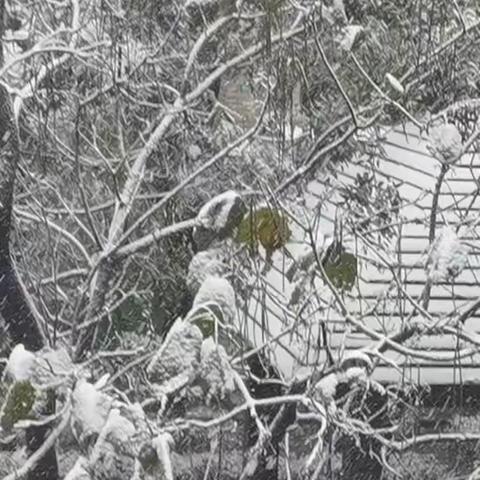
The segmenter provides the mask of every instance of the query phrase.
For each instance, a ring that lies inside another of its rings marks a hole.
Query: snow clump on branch
[[[189,290],[192,295],[195,295],[204,281],[209,276],[214,276],[221,277],[225,276],[228,272],[229,267],[223,260],[222,250],[219,248],[215,248],[204,251],[198,252],[191,260],[188,270],[186,283]]]
[[[432,128],[430,134],[430,144],[428,148],[435,157],[438,160],[444,163],[450,164],[456,161],[461,156],[463,147],[461,135],[456,126],[452,124],[448,123]]]
[[[246,209],[245,205],[240,195],[233,191],[227,191],[215,197],[205,204],[200,210],[197,216],[198,226],[194,229],[193,236],[199,250],[206,250],[212,243],[216,239],[223,239],[230,235],[235,227],[240,223],[245,213]]]
[[[462,272],[466,265],[467,261],[468,250],[467,246],[462,243],[455,232],[451,227],[444,227],[439,236],[435,239],[428,257],[426,267],[429,279],[434,283],[445,281],[456,278]]]
[[[81,445],[89,439],[92,435],[97,436],[101,431],[104,426],[107,416],[112,404],[112,399],[99,391],[90,383],[83,379],[79,379],[72,394],[72,410],[71,425],[72,431],[78,442]]]
[[[5,375],[16,381],[24,381],[30,379],[34,371],[36,363],[36,355],[30,351],[26,350],[23,344],[18,344],[13,349],[10,354],[5,371]]]

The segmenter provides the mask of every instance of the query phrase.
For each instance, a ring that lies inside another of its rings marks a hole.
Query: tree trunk
[[[9,335],[14,344],[23,343],[28,350],[37,351],[43,347],[43,336],[32,312],[18,279],[10,254],[10,237],[12,217],[13,196],[16,172],[19,158],[18,135],[8,94],[5,88],[0,84],[0,313],[4,320]],[[53,448],[45,455],[29,473],[28,480],[58,480],[58,469],[55,449]],[[28,428],[26,433],[28,449],[31,454],[42,445],[49,432],[49,427]],[[0,0],[0,39],[4,37],[5,0]],[[3,44],[0,44],[0,66],[4,64],[3,51]]]

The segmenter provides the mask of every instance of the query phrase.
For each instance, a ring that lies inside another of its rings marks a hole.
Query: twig
[[[359,125],[356,113],[352,103],[341,83],[333,68],[328,60],[320,40],[315,22],[312,22],[314,27],[315,33],[314,39],[316,47],[322,58],[322,59],[326,66],[337,87],[345,101],[350,112],[355,127],[359,127]]]

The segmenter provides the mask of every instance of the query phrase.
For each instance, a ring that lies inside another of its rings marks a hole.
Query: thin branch
[[[119,241],[120,245],[146,220],[157,211],[165,206],[169,200],[170,200],[194,180],[209,169],[227,157],[229,153],[247,141],[256,134],[260,127],[268,104],[268,97],[264,102],[262,110],[254,126],[242,135],[222,149],[209,160],[204,163],[203,164],[163,197],[159,202],[154,205],[138,219],[133,224],[124,234]]]
[[[350,112],[355,127],[358,127],[359,125],[356,113],[352,103],[341,83],[333,68],[329,62],[320,40],[315,22],[312,22],[314,26],[315,32],[314,40],[317,49],[320,54],[322,59],[337,87],[345,101]]]
[[[385,441],[385,445],[397,451],[404,451],[418,446],[419,445],[427,443],[448,441],[452,442],[465,441],[480,441],[480,433],[458,433],[444,433],[420,435],[412,438],[400,441]]]
[[[198,225],[198,220],[195,218],[176,223],[163,228],[157,228],[152,232],[118,249],[116,253],[117,258],[120,259],[134,254],[149,247],[153,244],[168,236],[187,230],[191,229]]]
[[[414,118],[404,107],[394,100],[383,91],[374,81],[371,77],[362,66],[358,60],[353,52],[351,52],[350,56],[361,73],[375,90],[376,90],[383,99],[397,108],[401,112],[416,126],[421,129],[423,125]]]
[[[81,201],[83,205],[85,213],[91,233],[93,236],[96,245],[99,250],[102,250],[103,246],[93,220],[93,219],[87,199],[87,197],[80,167],[79,156],[80,143],[79,132],[80,108],[77,111],[75,122],[75,142],[74,147],[75,165],[75,169],[77,177],[80,194]]]
[[[62,420],[46,439],[39,449],[34,452],[25,462],[21,467],[17,469],[12,473],[4,477],[3,480],[18,480],[26,476],[34,469],[37,464],[50,450],[54,448],[56,441],[69,424],[71,408],[68,408],[64,415]]]

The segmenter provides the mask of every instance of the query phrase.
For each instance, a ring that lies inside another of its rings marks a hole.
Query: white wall
[[[316,302],[324,303],[325,309],[311,315],[304,324],[287,308],[293,287],[285,278],[284,273],[292,262],[282,251],[274,254],[274,266],[249,302],[249,319],[242,319],[242,327],[258,347],[284,332],[279,345],[271,348],[270,354],[285,376],[289,377],[304,365],[320,368],[325,360],[325,351],[319,339],[321,319],[328,320],[329,342],[335,356],[342,357],[344,349],[368,348],[376,343],[363,334],[348,327],[342,317],[328,304],[331,300],[330,293],[320,280],[316,282],[311,294]],[[401,274],[406,279],[407,293],[417,299],[424,287],[426,276],[424,265],[429,246],[428,229],[433,192],[441,164],[429,154],[425,141],[410,127],[408,136],[399,129],[389,132],[384,145],[386,158],[380,160],[375,173],[380,178],[390,178],[396,184],[402,199],[400,253]],[[440,193],[438,222],[456,225],[467,217],[479,219],[480,197],[475,195],[480,174],[480,157],[465,156],[447,175]],[[480,381],[480,354],[442,363],[429,360],[413,361],[391,352],[387,355],[400,366],[400,372],[389,366],[378,366],[374,376],[381,381],[395,381],[401,379],[431,383],[457,383],[461,381]],[[477,227],[469,230],[463,227],[458,232],[474,249],[469,256],[469,267],[452,283],[432,287],[429,312],[440,319],[454,313],[480,294],[480,267],[477,254],[480,250]],[[305,206],[292,207],[292,215],[305,226],[316,218],[319,222],[315,233],[318,245],[322,245],[325,235],[332,235],[337,200],[335,183],[350,185],[353,178],[365,168],[351,163],[338,177],[332,188],[325,188],[324,176],[319,180],[310,182],[305,193]],[[357,316],[369,309],[377,300],[378,296],[388,291],[392,275],[388,270],[383,271],[362,262],[358,287],[353,290],[353,297],[345,300],[351,312]],[[398,302],[398,291],[393,287],[391,298],[382,302],[379,314],[361,318],[363,324],[385,334],[397,331],[413,308],[407,300]],[[408,340],[407,345],[437,355],[452,356],[463,347],[453,336],[439,335],[424,336]],[[291,221],[294,235],[286,248],[297,258],[306,249],[304,232]],[[480,331],[480,315],[466,321],[466,328],[473,332]],[[375,259],[375,251],[363,252],[357,251],[357,255]],[[395,259],[395,245],[394,241],[392,255]],[[443,227],[439,223],[437,233]],[[350,238],[350,250],[354,248]],[[322,212],[318,217],[319,204]],[[361,251],[361,242],[356,244]]]

